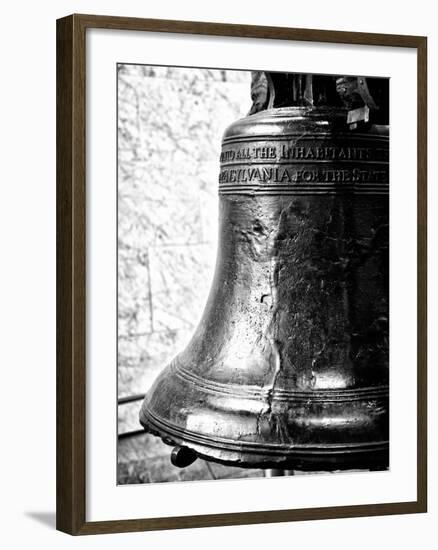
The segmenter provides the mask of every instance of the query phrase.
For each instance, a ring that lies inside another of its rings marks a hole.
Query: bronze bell
[[[144,399],[139,419],[144,428],[180,450],[173,462],[185,466],[198,456],[208,460],[245,467],[276,468],[312,471],[347,469],[383,469],[388,467],[389,412],[388,371],[388,209],[389,173],[386,81],[359,77],[332,77],[258,72],[257,84],[267,82],[250,115],[232,124],[224,133],[219,181],[220,208],[219,245],[215,276],[203,317],[189,345],[161,373]]]

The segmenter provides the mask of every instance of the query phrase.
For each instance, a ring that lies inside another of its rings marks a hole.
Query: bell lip
[[[327,391],[272,393],[268,398],[261,393],[233,391],[221,384],[202,383],[185,376],[171,363],[159,376],[144,398],[139,417],[140,424],[149,432],[161,438],[166,443],[173,446],[185,446],[207,459],[243,467],[299,469],[309,471],[322,471],[368,469],[377,463],[387,468],[389,444],[389,397],[387,387],[371,394],[368,388],[358,393],[353,388]],[[338,423],[322,431],[319,413],[324,394],[326,398],[326,417],[338,419],[340,410],[348,433],[341,437]],[[289,428],[279,441],[272,438],[272,417],[278,417],[274,424],[278,426],[285,413],[291,419]],[[192,404],[190,412],[183,402],[189,394]],[[370,399],[374,404],[375,414],[369,418]],[[308,408],[305,423],[302,409],[304,403]],[[238,437],[234,429],[238,424],[243,436]],[[162,399],[163,395],[173,395],[171,402]],[[202,419],[206,414],[210,421],[204,425]]]
[[[284,448],[282,454],[266,454],[266,449],[261,445],[255,445],[253,450],[234,449],[225,443],[212,439],[208,441],[194,434],[190,434],[182,429],[179,435],[176,429],[163,422],[143,407],[140,414],[140,422],[146,432],[160,438],[166,444],[173,447],[180,446],[187,447],[195,453],[198,458],[228,466],[265,469],[276,468],[312,472],[330,472],[352,470],[367,470],[384,471],[389,469],[389,441],[373,442],[351,445],[320,445],[296,446]],[[232,442],[238,448],[239,442]]]

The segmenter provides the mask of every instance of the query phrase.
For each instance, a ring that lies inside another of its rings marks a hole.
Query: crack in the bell
[[[266,240],[266,254],[270,256],[269,265],[269,284],[271,300],[271,318],[267,328],[264,334],[270,345],[270,355],[269,362],[273,367],[273,374],[269,383],[263,385],[263,389],[266,393],[265,402],[257,417],[257,433],[261,433],[261,422],[263,417],[270,419],[272,412],[272,407],[275,388],[279,377],[282,371],[282,355],[281,344],[278,338],[278,332],[280,324],[277,320],[279,312],[278,285],[277,277],[279,272],[278,251],[274,245],[273,254],[269,254],[269,249],[271,245],[271,241],[272,235],[278,236],[280,229],[288,208],[288,207],[282,209],[276,226],[270,230]]]

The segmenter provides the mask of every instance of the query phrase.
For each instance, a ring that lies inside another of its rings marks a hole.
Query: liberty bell
[[[174,447],[173,464],[185,467],[198,457],[233,466],[311,471],[328,471],[352,469],[386,469],[389,462],[389,356],[388,333],[389,297],[389,169],[388,80],[375,78],[253,72],[253,106],[249,115],[228,127],[223,137],[219,183],[219,246],[215,273],[203,317],[188,346],[163,370],[145,397],[140,414],[142,427]]]

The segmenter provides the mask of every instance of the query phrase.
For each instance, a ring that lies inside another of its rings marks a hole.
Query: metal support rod
[[[266,469],[265,472],[265,477],[269,478],[274,477],[290,476],[295,475],[295,474],[294,470],[274,469]]]

